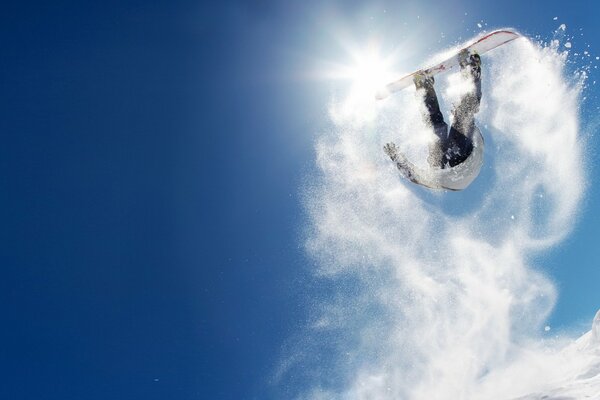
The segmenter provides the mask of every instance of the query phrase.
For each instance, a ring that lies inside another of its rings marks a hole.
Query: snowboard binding
[[[414,74],[413,81],[415,85],[416,89],[420,89],[424,88],[427,89],[433,87],[435,81],[433,76],[427,74],[422,71],[419,71]]]
[[[466,49],[464,49],[459,52],[458,57],[460,67],[462,71],[469,71],[473,78],[479,79],[481,74],[481,57],[476,53],[471,53]]]

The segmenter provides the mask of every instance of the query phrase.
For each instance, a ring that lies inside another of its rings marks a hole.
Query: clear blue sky
[[[278,363],[282,347],[307,319],[307,303],[325,289],[309,275],[312,265],[302,249],[303,211],[299,190],[314,168],[313,140],[326,122],[326,106],[333,87],[327,81],[308,79],[306,72],[322,61],[334,61],[345,56],[334,36],[339,26],[360,42],[400,24],[421,32],[424,56],[476,33],[480,20],[490,29],[511,26],[527,34],[548,39],[561,22],[566,24],[576,50],[589,45],[592,55],[600,55],[599,6],[583,1],[342,2],[309,0],[301,2],[201,2],[193,1],[17,2],[4,7],[0,29],[4,38],[0,63],[2,96],[0,209],[2,225],[0,300],[1,314],[0,399],[252,399],[281,398],[281,390],[267,383]],[[589,136],[590,191],[578,225],[568,242],[536,261],[556,280],[561,295],[550,325],[566,329],[590,318],[600,306],[600,259],[597,136]],[[599,102],[593,85],[582,109],[584,128],[593,123]]]

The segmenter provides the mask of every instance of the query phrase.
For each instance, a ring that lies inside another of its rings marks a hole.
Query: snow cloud
[[[521,38],[483,56],[483,103],[477,120],[486,140],[485,163],[481,175],[464,193],[430,192],[403,180],[381,149],[386,142],[393,141],[413,160],[424,160],[430,134],[422,124],[414,91],[409,88],[380,103],[331,102],[332,129],[321,136],[316,146],[319,174],[304,195],[310,219],[306,248],[317,261],[316,274],[333,288],[325,298],[315,301],[312,325],[286,368],[289,373],[296,363],[312,371],[304,377],[309,384],[301,399],[488,399],[511,398],[544,391],[563,373],[583,367],[564,363],[565,345],[542,339],[545,321],[556,300],[556,288],[535,263],[533,257],[564,239],[575,220],[585,191],[584,145],[579,128],[578,104],[582,82],[565,77],[565,55],[555,46],[545,47]],[[453,83],[458,74],[437,77],[436,85],[447,120],[451,103],[460,95]]]

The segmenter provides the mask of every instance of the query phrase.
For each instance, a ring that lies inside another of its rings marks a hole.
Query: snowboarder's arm
[[[398,157],[397,147],[396,147],[395,143],[391,142],[384,145],[384,152],[389,156],[392,161],[396,162]]]
[[[384,146],[384,151],[396,165],[401,174],[408,179],[417,184],[421,184],[418,178],[413,164],[409,162],[403,154],[398,152],[397,146],[392,141]]]

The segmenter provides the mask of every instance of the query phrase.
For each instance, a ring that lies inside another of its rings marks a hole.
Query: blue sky
[[[269,384],[286,344],[305,325],[312,298],[326,296],[331,287],[311,276],[314,261],[303,252],[306,218],[300,190],[314,172],[314,139],[328,122],[326,108],[332,92],[342,84],[313,78],[320,65],[349,61],[339,37],[352,38],[359,45],[374,37],[391,47],[404,33],[422,35],[407,63],[414,69],[427,56],[479,32],[478,22],[489,29],[511,26],[524,33],[549,39],[559,24],[566,23],[575,51],[589,45],[592,56],[600,55],[599,9],[588,2],[404,2],[238,2],[214,4],[190,1],[132,2],[75,3],[21,3],[6,7],[0,26],[5,39],[0,63],[4,114],[0,120],[2,177],[0,195],[3,249],[0,260],[4,272],[0,292],[3,322],[0,397],[19,399],[135,399],[263,399],[294,392],[296,388],[276,388]],[[600,307],[598,229],[600,202],[596,185],[598,139],[592,130],[600,100],[591,84],[581,114],[588,145],[590,188],[578,223],[568,241],[533,261],[556,280],[561,296],[548,324],[557,329],[581,329]],[[573,70],[591,62],[581,60],[572,65]],[[590,83],[599,77],[593,68]]]

